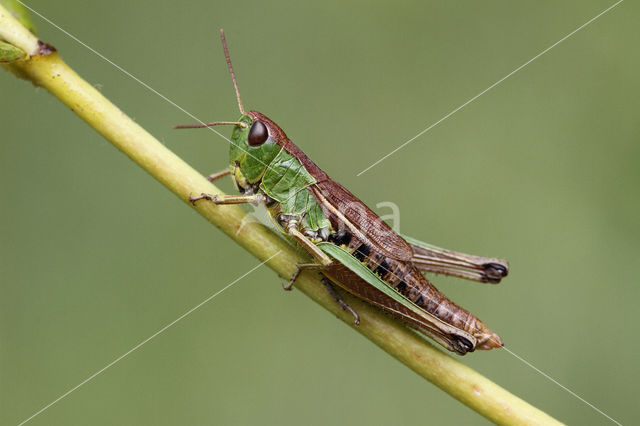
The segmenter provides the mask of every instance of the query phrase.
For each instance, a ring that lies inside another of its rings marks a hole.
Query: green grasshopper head
[[[231,139],[229,165],[234,173],[234,177],[238,182],[244,180],[249,184],[253,184],[259,181],[271,162],[281,149],[282,143],[287,138],[283,131],[274,123],[261,113],[254,111],[250,111],[241,116],[234,128]]]

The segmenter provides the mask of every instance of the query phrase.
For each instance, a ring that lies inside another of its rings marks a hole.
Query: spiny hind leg
[[[349,311],[353,315],[354,319],[354,324],[359,326],[360,322],[359,316],[355,310],[343,300],[341,296],[338,292],[333,284],[324,276],[321,280],[328,292],[344,311]]]

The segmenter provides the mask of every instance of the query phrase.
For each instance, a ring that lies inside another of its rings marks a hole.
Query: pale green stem
[[[49,91],[115,146],[170,190],[190,208],[194,209],[259,259],[264,260],[280,253],[266,264],[286,280],[293,274],[296,263],[307,261],[288,244],[265,227],[252,220],[247,220],[247,213],[235,206],[216,206],[212,203],[202,202],[192,206],[189,202],[189,194],[220,193],[218,189],[111,103],[91,85],[82,79],[61,60],[57,53],[40,55],[4,66],[18,75]],[[490,420],[500,424],[559,424],[555,419],[505,390],[449,355],[444,353],[393,319],[367,304],[348,295],[344,299],[360,314],[361,324],[354,327],[351,314],[343,312],[325,290],[315,273],[305,273],[295,282],[298,289],[417,373]],[[0,7],[0,33],[2,37],[29,52],[33,52],[38,40]],[[280,287],[274,284],[274,292]]]
[[[29,31],[6,9],[2,6],[0,6],[0,39],[2,39],[30,54],[36,54],[39,48],[38,39]]]

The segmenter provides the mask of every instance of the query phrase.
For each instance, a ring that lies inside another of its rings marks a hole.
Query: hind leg
[[[359,316],[356,311],[347,304],[342,298],[331,282],[324,276],[321,280],[328,292],[344,311],[349,311],[353,315],[354,319],[354,324],[359,326],[360,322]]]

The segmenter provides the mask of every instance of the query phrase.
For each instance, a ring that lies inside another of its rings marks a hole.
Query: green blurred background
[[[638,121],[638,5],[627,0],[362,176],[357,173],[611,5],[612,1],[518,2],[399,2],[129,1],[31,0],[26,3],[203,120],[234,120],[239,114],[216,31],[225,27],[245,106],[272,117],[313,160],[372,207],[385,200],[400,206],[402,232],[441,246],[510,260],[511,274],[501,286],[490,286],[439,277],[434,281],[451,298],[477,315],[500,334],[508,347],[622,423],[638,421],[638,327],[632,320],[638,301],[640,151]],[[255,265],[259,262],[179,201],[46,92],[3,72],[0,76],[2,142],[0,151],[0,425],[20,422]],[[296,291],[285,295],[274,272],[261,268],[34,419],[33,425],[104,424],[486,424],[486,420],[419,377]],[[174,132],[170,126],[194,121],[41,19],[35,18],[41,38],[57,47],[65,61],[128,114],[204,174],[226,166],[227,143],[208,131]],[[463,362],[562,421],[574,424],[609,424],[605,418],[504,351],[494,350],[464,356]]]

